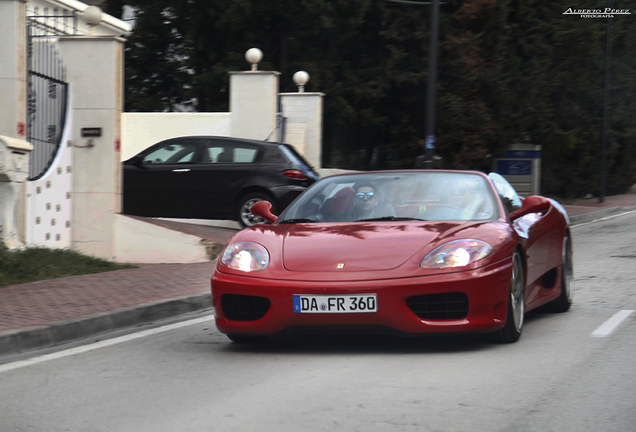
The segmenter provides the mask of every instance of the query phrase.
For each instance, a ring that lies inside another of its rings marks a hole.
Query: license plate
[[[351,294],[349,295],[293,295],[293,305],[295,313],[374,313],[378,311],[377,294]]]

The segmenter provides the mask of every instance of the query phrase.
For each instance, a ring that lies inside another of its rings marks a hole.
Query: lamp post
[[[600,171],[599,203],[603,203],[606,191],[606,153],[609,129],[609,115],[610,93],[611,63],[612,36],[613,18],[609,14],[607,18],[606,41],[605,66],[603,105],[603,114],[602,137]],[[608,0],[608,8],[613,10],[613,0]]]
[[[427,86],[426,117],[426,129],[425,156],[422,168],[434,168],[434,151],[436,139],[435,130],[435,108],[436,94],[438,46],[439,22],[439,0],[433,0],[432,7],[430,25],[429,58],[429,68]]]
[[[433,0],[430,2],[425,2],[410,0],[385,0],[392,3],[416,5],[431,5],[430,26],[429,55],[429,66],[427,83],[426,102],[425,137],[425,145],[424,154],[416,158],[415,164],[416,168],[434,168],[436,160],[434,153],[436,139],[435,128],[435,123],[436,119],[435,114],[437,71],[439,28],[439,0]]]

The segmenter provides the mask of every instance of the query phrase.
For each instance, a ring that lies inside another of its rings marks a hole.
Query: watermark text
[[[582,9],[568,8],[562,15],[577,15],[583,18],[613,18],[617,15],[630,15],[633,13],[628,9],[601,8],[597,9]]]

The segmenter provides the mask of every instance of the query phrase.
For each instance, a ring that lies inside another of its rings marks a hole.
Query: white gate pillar
[[[250,139],[265,140],[271,135],[270,141],[276,141],[276,122],[278,89],[280,72],[272,71],[250,71],[248,72],[230,72],[230,105],[232,136]]]
[[[60,50],[67,72],[67,80],[72,83],[72,105],[73,129],[69,135],[74,147],[72,168],[73,172],[73,186],[71,234],[72,248],[87,254],[107,259],[114,259],[114,246],[115,214],[121,212],[121,169],[120,162],[121,140],[121,116],[123,104],[123,66],[124,38],[112,36],[70,36],[59,38]]]
[[[26,79],[27,75],[26,68],[26,0],[0,0],[0,29],[2,29],[2,43],[0,43],[0,93],[1,97],[0,104],[0,135],[2,135],[24,139],[26,135]]]
[[[24,203],[23,199],[23,186],[28,174],[28,162],[29,154],[32,150],[32,145],[23,140],[4,136],[0,136],[0,242],[4,242],[9,248],[19,247],[24,243],[23,214]]]
[[[263,55],[259,49],[253,48],[246,52],[245,59],[252,64],[251,71],[243,72],[229,72],[230,78],[230,98],[231,136],[250,139],[277,141],[277,113],[279,112],[278,101],[279,82],[280,72],[272,71],[259,71],[257,66]]]
[[[26,54],[26,0],[0,0],[0,27],[2,34],[0,45],[0,133],[3,137],[0,141],[0,227],[0,242],[4,241],[10,247],[20,245],[24,240],[24,180],[28,172],[28,154],[32,147],[25,141],[27,113]],[[14,170],[12,180],[7,174]],[[15,169],[19,159],[20,169]],[[14,175],[20,170],[19,179]]]
[[[320,92],[308,93],[304,92],[304,86],[309,80],[309,75],[302,70],[294,75],[294,81],[299,87],[299,93],[281,93],[281,110],[286,122],[285,129],[285,142],[294,146],[308,161],[314,168],[321,168],[322,154],[323,103],[325,94]]]

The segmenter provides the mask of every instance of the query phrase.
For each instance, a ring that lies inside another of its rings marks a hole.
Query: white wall
[[[150,146],[165,139],[188,135],[208,135],[231,136],[231,113],[122,113],[122,143],[121,160],[125,161]]]
[[[124,161],[156,143],[169,138],[192,135],[209,135],[264,140],[271,136],[270,141],[276,141],[276,117],[278,101],[278,79],[281,73],[264,71],[250,71],[246,72],[230,72],[230,112],[224,113],[122,113],[122,145],[121,160]]]
[[[278,87],[279,72],[258,71],[254,72],[230,72],[231,89],[230,100],[231,113],[122,113],[122,145],[121,160],[125,161],[157,142],[170,138],[189,135],[210,135],[252,139],[277,141],[278,135],[276,119],[279,95],[283,116],[287,118],[285,142],[294,146],[316,168],[321,168],[322,148],[323,108],[324,93],[273,93]]]
[[[72,129],[72,91],[73,87],[71,84],[69,92],[69,108],[62,137],[60,148],[49,170],[38,180],[25,182],[26,188],[26,210],[25,219],[27,244],[43,246],[54,248],[71,248],[72,216],[73,164],[73,147],[69,146],[70,136]]]

